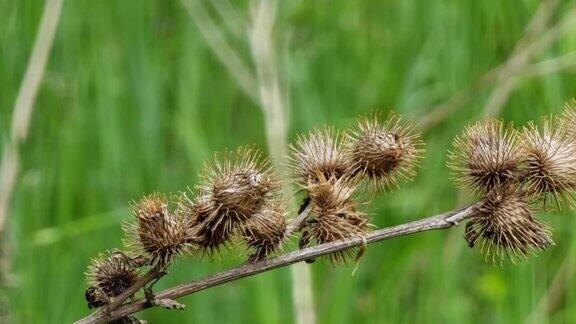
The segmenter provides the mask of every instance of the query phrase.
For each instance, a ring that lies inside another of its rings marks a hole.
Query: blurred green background
[[[180,1],[105,1],[66,0],[32,119],[29,138],[21,148],[21,170],[10,209],[8,228],[2,240],[9,248],[10,274],[0,294],[9,298],[9,316],[12,323],[66,323],[89,314],[83,295],[86,287],[83,273],[92,255],[121,245],[121,221],[130,215],[128,202],[152,191],[177,192],[197,183],[199,169],[212,152],[252,143],[267,151],[265,122],[259,102],[244,92]],[[427,152],[417,179],[395,192],[378,196],[367,206],[377,227],[388,226],[450,210],[474,199],[457,190],[444,163],[453,137],[469,122],[493,114],[519,125],[543,115],[561,111],[563,103],[576,94],[576,32],[572,2],[545,1],[552,9],[548,21],[531,26],[541,2],[533,0],[503,1],[416,0],[352,1],[301,1],[278,2],[273,33],[274,63],[289,112],[288,139],[325,123],[346,128],[359,115],[375,109],[396,111],[422,124]],[[395,239],[370,246],[355,277],[351,267],[334,268],[321,261],[311,265],[318,323],[451,323],[474,322],[503,323],[576,323],[576,249],[575,220],[572,212],[554,212],[542,217],[553,225],[556,246],[524,263],[492,266],[462,240],[462,228]],[[156,323],[290,323],[294,321],[289,269],[282,269],[214,288],[180,299],[188,307],[182,312],[153,309],[140,313],[138,317]],[[33,45],[44,2],[0,0],[0,147],[8,142],[12,109]],[[251,3],[219,0],[189,4],[192,11],[204,8],[214,24],[210,30],[216,31],[253,74],[255,67],[247,35]],[[157,286],[162,288],[241,263],[234,250],[218,261],[180,260]],[[485,73],[510,60],[514,53],[532,51],[527,59],[500,74],[482,78]],[[430,124],[430,113],[447,104],[451,108]],[[526,39],[527,26],[537,31]]]

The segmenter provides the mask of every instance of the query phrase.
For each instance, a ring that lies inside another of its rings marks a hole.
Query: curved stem
[[[285,254],[272,259],[260,261],[243,265],[185,283],[156,293],[156,297],[160,299],[174,299],[229,282],[314,258],[324,256],[332,253],[359,246],[365,241],[369,244],[396,237],[403,236],[436,229],[446,229],[458,224],[474,215],[480,203],[475,203],[464,208],[450,212],[399,225],[377,230],[367,235],[363,238],[357,238],[323,244]],[[102,311],[97,312],[76,322],[76,324],[85,324],[106,322],[136,313],[152,306],[144,299],[140,299],[111,310],[108,314]]]

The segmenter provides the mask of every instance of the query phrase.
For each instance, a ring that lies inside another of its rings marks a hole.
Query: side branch
[[[247,264],[211,275],[158,292],[155,296],[161,299],[174,299],[184,296],[209,288],[250,276],[307,260],[327,255],[332,253],[359,246],[364,242],[362,238],[353,239],[323,244],[282,255],[276,258]],[[387,228],[377,230],[363,237],[367,243],[373,243],[392,238],[437,229],[447,229],[472,216],[477,210],[479,203],[475,203],[467,207],[454,211]],[[129,315],[152,306],[143,298],[114,309],[108,314],[101,311],[96,312],[89,316],[76,322],[76,324],[103,323]]]

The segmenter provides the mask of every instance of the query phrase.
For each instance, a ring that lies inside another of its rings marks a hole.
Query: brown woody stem
[[[361,238],[332,242],[288,253],[269,260],[263,260],[243,265],[185,283],[159,292],[154,295],[159,299],[174,299],[191,294],[209,288],[250,276],[314,258],[323,256],[350,248],[360,246],[364,241],[369,244],[396,237],[403,236],[436,229],[447,229],[474,215],[480,203],[476,203],[464,208],[450,212],[426,218],[403,224],[377,230]],[[76,324],[103,323],[136,313],[151,306],[144,298],[127,304],[111,307],[109,313],[98,311],[76,322]],[[133,291],[136,291],[142,287],[138,287]],[[309,208],[304,211],[309,213]]]

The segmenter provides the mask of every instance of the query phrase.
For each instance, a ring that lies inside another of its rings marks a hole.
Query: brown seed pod
[[[87,280],[89,287],[86,291],[86,297],[89,308],[99,307],[105,305],[110,298],[118,296],[135,283],[138,278],[138,273],[136,269],[132,267],[122,258],[117,258],[109,253],[105,254],[101,253],[98,257],[92,260],[86,273]]]
[[[541,131],[533,123],[529,123],[523,130],[520,137],[522,150],[524,158],[522,180],[525,184],[526,189],[544,198],[546,204],[546,194],[551,194],[555,201],[559,204],[565,201],[569,202],[573,201],[573,194],[576,187],[576,139],[568,133],[564,119],[559,119],[554,122],[544,118]]]
[[[332,128],[326,127],[326,128],[315,130],[308,134],[303,136],[298,136],[296,143],[290,146],[290,163],[289,167],[294,175],[296,183],[302,187],[306,187],[310,183],[314,183],[319,181],[318,176],[320,175],[327,179],[337,179],[354,168],[354,165],[345,149],[338,131],[336,131]]]
[[[465,129],[462,135],[456,137],[453,144],[454,149],[450,152],[448,165],[453,171],[457,182],[464,188],[478,194],[484,194],[491,190],[514,181],[517,175],[521,159],[521,152],[515,142],[514,132],[506,127],[501,121],[494,119],[489,119],[477,122]]]
[[[359,204],[354,198],[357,187],[357,181],[352,180],[348,177],[343,177],[335,181],[328,180],[319,175],[319,182],[310,185],[308,188],[310,195],[312,207],[311,214],[313,218],[308,221],[303,231],[303,236],[300,242],[304,242],[302,248],[314,243],[321,244],[346,239],[361,237],[370,231],[371,226],[366,215],[362,212],[358,210]],[[358,249],[350,249],[339,252],[329,255],[333,264],[346,263],[348,256],[356,255]]]
[[[267,160],[262,161],[260,152],[251,148],[240,148],[232,152],[226,151],[223,156],[216,156],[212,163],[207,164],[203,173],[204,182],[199,188],[201,195],[210,199],[212,205],[218,208],[218,216],[222,217],[222,222],[243,222],[256,213],[264,202],[275,194],[280,187],[280,182],[272,172]]]
[[[247,244],[249,248],[252,252],[249,257],[249,260],[254,261],[263,259],[269,255],[282,247],[282,244],[287,238],[286,234],[287,224],[285,203],[278,199],[264,205],[259,212],[242,226],[240,235]]]
[[[145,255],[149,257],[150,265],[159,266],[165,266],[176,256],[180,254],[196,240],[193,234],[187,230],[186,219],[177,214],[171,213],[168,208],[168,202],[165,196],[158,194],[152,194],[143,198],[134,206],[133,211],[134,219],[124,224],[124,229],[127,235],[126,245],[134,249],[137,255]]]
[[[466,225],[465,237],[470,247],[479,246],[480,251],[484,253],[487,259],[491,258],[493,262],[502,262],[506,257],[514,261],[520,259],[525,259],[534,252],[541,251],[554,244],[551,235],[550,229],[548,225],[536,219],[534,210],[531,206],[530,199],[524,191],[510,186],[505,186],[494,190],[487,194],[479,210]]]
[[[377,116],[361,119],[355,129],[348,134],[349,140],[349,147],[353,160],[358,166],[359,171],[368,178],[375,189],[384,189],[398,186],[398,179],[410,180],[415,176],[418,163],[424,150],[420,134],[415,132],[413,125],[404,121],[392,112],[382,124]]]
[[[199,195],[193,200],[189,199],[186,194],[182,194],[178,201],[178,213],[185,217],[188,230],[196,240],[193,244],[205,255],[212,257],[220,247],[226,246],[232,237],[233,231],[238,223],[235,218],[230,218],[225,211],[221,210],[214,203],[214,199],[209,195]]]

